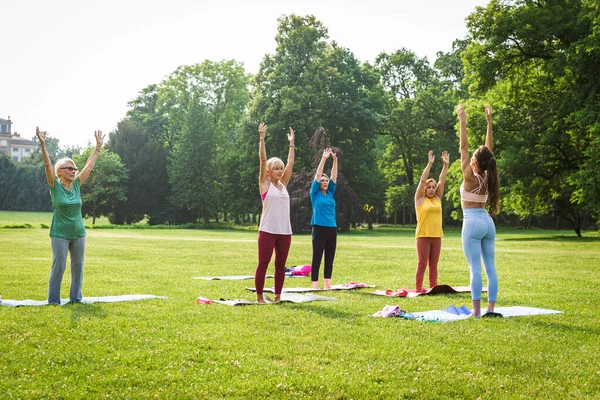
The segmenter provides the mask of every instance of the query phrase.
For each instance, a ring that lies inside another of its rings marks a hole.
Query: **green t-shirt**
[[[51,200],[53,207],[53,217],[50,232],[50,236],[70,240],[78,238],[86,235],[85,227],[83,221],[81,210],[82,204],[79,177],[76,177],[72,185],[71,190],[67,190],[58,179],[55,180],[54,187],[50,189]]]

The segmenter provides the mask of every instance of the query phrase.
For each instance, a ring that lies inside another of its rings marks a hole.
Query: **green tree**
[[[586,0],[540,1],[527,0],[508,1],[492,0],[486,8],[480,8],[468,18],[470,40],[463,55],[466,80],[472,93],[497,105],[498,146],[495,152],[500,161],[503,185],[503,208],[525,219],[533,213],[546,213],[560,216],[569,222],[579,237],[591,212],[596,213],[599,195],[597,186],[591,185],[587,168],[594,168],[596,162],[589,158],[594,154],[593,139],[598,133],[600,102],[597,94],[600,89],[600,81],[597,67],[600,63],[599,3]]]
[[[112,214],[110,222],[118,224],[139,222],[147,216],[153,219],[162,212],[163,206],[170,193],[170,186],[167,181],[167,152],[165,148],[152,141],[150,135],[144,129],[144,125],[130,117],[119,122],[116,130],[110,133],[109,140],[106,147],[108,151],[118,154],[125,166],[129,172],[127,183],[127,200],[119,204]]]
[[[161,206],[149,212],[149,222],[185,222],[194,221],[200,213],[205,220],[211,215],[217,216],[219,211],[225,215],[233,209],[240,214],[237,187],[239,152],[235,147],[240,146],[245,112],[249,99],[248,83],[249,79],[241,64],[235,61],[212,62],[207,60],[203,63],[179,67],[164,80],[158,84],[148,86],[130,103],[131,109],[128,114],[128,118],[140,124],[144,133],[148,138],[148,151],[159,159],[164,152],[166,163],[158,162],[165,169],[160,171],[155,167],[157,181],[154,185],[161,188],[161,194],[166,197],[157,202]],[[202,189],[213,197],[207,197],[195,191],[199,184],[209,185]],[[186,168],[194,169],[199,175],[190,176]],[[199,116],[191,115],[195,112],[200,112]],[[132,198],[132,206],[138,202]],[[198,143],[209,147],[198,147]],[[127,160],[138,160],[136,156]],[[203,169],[197,169],[197,165],[202,165]],[[183,163],[184,158],[190,165]]]
[[[122,162],[118,154],[103,150],[97,160],[94,168],[86,182],[81,187],[82,203],[82,214],[84,218],[91,217],[94,225],[96,218],[103,216],[111,217],[116,209],[126,200],[128,174],[128,170]],[[93,147],[89,147],[80,155],[74,156],[73,160],[82,168],[93,151]]]
[[[383,85],[387,93],[388,111],[384,126],[378,134],[389,137],[388,146],[381,159],[380,166],[388,182],[386,193],[386,213],[394,216],[394,222],[397,222],[397,212],[401,211],[402,223],[411,223],[414,212],[414,191],[416,187],[416,180],[421,173],[428,150],[433,150],[437,154],[444,150],[457,149],[457,141],[452,114],[453,107],[457,98],[456,83],[453,79],[442,79],[436,70],[430,67],[425,58],[419,58],[410,50],[402,49],[392,54],[382,53],[377,57],[376,66],[380,72]]]
[[[376,168],[376,161],[373,157],[374,139],[383,109],[383,92],[379,84],[377,72],[367,64],[361,64],[350,51],[341,47],[337,43],[328,41],[327,29],[313,16],[288,15],[280,18],[276,37],[277,47],[274,54],[265,56],[256,77],[252,103],[249,111],[250,127],[245,135],[256,143],[256,127],[259,121],[268,123],[270,136],[266,138],[268,156],[284,156],[288,150],[285,133],[290,126],[296,131],[296,149],[295,174],[291,182],[298,178],[310,179],[301,186],[310,181],[313,174],[312,163],[314,155],[308,141],[319,126],[327,132],[331,146],[341,149],[344,155],[340,160],[340,169],[358,197],[370,201],[371,194],[384,189],[373,185],[370,176]],[[255,176],[259,175],[256,162]]]
[[[216,152],[216,140],[214,132],[211,126],[209,113],[201,104],[192,102],[181,136],[174,149],[174,155],[171,166],[170,181],[173,189],[172,198],[175,204],[187,210],[191,221],[201,216],[207,224],[213,211],[217,207],[218,199],[215,195],[217,177]]]
[[[217,216],[219,211],[227,213],[232,199],[235,195],[237,188],[231,176],[235,177],[235,155],[231,150],[231,145],[238,141],[249,97],[248,86],[248,77],[241,64],[234,61],[213,62],[207,61],[200,64],[180,67],[161,84],[159,90],[159,100],[169,106],[169,132],[172,132],[174,144],[170,157],[169,181],[173,189],[171,200],[179,207],[188,211],[186,220],[193,220],[200,215],[207,223],[211,215]]]

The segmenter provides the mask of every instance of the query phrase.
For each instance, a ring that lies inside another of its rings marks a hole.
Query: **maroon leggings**
[[[415,277],[416,281],[416,289],[422,288],[424,274],[428,264],[429,264],[429,284],[431,288],[437,285],[438,271],[438,265],[441,249],[441,238],[424,237],[416,238],[416,244],[418,259],[418,264]]]
[[[264,288],[265,278],[268,266],[272,257],[273,249],[275,250],[275,267],[274,282],[275,294],[281,294],[285,278],[286,263],[291,243],[291,235],[272,234],[267,232],[259,231],[258,240],[258,265],[255,274],[255,286],[257,294],[262,294]]]

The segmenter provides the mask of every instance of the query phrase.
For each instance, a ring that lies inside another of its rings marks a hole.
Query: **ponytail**
[[[489,210],[491,215],[494,216],[498,214],[500,210],[499,181],[497,165],[493,154],[490,149],[483,145],[481,145],[474,154],[477,160],[478,166],[478,172],[480,175],[485,171],[487,175],[487,184],[489,199]]]
[[[497,215],[500,211],[499,181],[498,172],[497,166],[495,158],[491,157],[488,161],[487,166],[488,193],[489,195],[489,204],[490,214],[493,216]]]

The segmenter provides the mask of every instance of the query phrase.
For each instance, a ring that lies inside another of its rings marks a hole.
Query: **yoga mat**
[[[451,306],[444,310],[435,310],[420,312],[415,312],[411,313],[417,320],[446,322],[467,319],[470,312],[465,306],[458,309],[453,306]],[[539,308],[516,306],[511,307],[495,307],[495,312],[500,314],[504,317],[531,316],[534,315],[559,314],[563,311],[550,310],[548,309]],[[463,310],[459,312],[451,310],[451,307],[457,310]]]
[[[93,297],[84,297],[81,302],[85,304],[117,302],[134,301],[158,298],[166,298],[166,296],[142,295],[123,295],[115,296]],[[40,301],[34,300],[17,300],[1,299],[0,305],[5,306],[17,307],[22,306],[43,306],[48,305],[47,300]],[[69,299],[61,299],[61,306],[69,303]]]
[[[328,291],[343,290],[350,290],[362,288],[372,288],[377,286],[375,285],[368,285],[363,283],[355,284],[343,284],[333,285],[330,289],[310,288],[300,287],[286,288],[282,288],[282,293],[295,293],[318,292]],[[262,292],[274,293],[274,288],[264,288]],[[257,290],[252,287],[245,288],[250,291],[254,292]]]
[[[470,287],[466,286],[454,286],[454,287],[447,285],[438,285],[429,289],[425,292],[418,292],[414,289],[406,289],[406,288],[394,290],[378,290],[369,293],[371,294],[390,297],[403,297],[412,298],[423,295],[449,294],[456,293],[471,293]],[[483,287],[482,290],[483,292],[487,292],[487,287]]]
[[[193,279],[209,280],[243,280],[254,279],[254,275],[242,275],[240,276],[230,276],[210,277],[193,277]],[[273,275],[266,275],[266,278],[273,278]]]
[[[281,296],[281,302],[303,303],[307,302],[318,301],[337,301],[336,298],[315,295],[313,294],[283,293],[282,293]],[[257,301],[251,301],[243,299],[237,299],[233,300],[227,299],[221,299],[219,300],[212,300],[212,302],[226,305],[230,306],[251,305],[258,305]],[[274,302],[265,295],[265,301],[269,304],[279,304]]]
[[[209,281],[214,280],[245,280],[254,279],[254,275],[241,275],[239,276],[229,276],[207,277],[193,277],[193,279],[205,280]],[[305,278],[305,276],[297,275],[290,275],[286,274],[286,278]],[[275,276],[273,275],[266,275],[266,278],[272,278]]]

